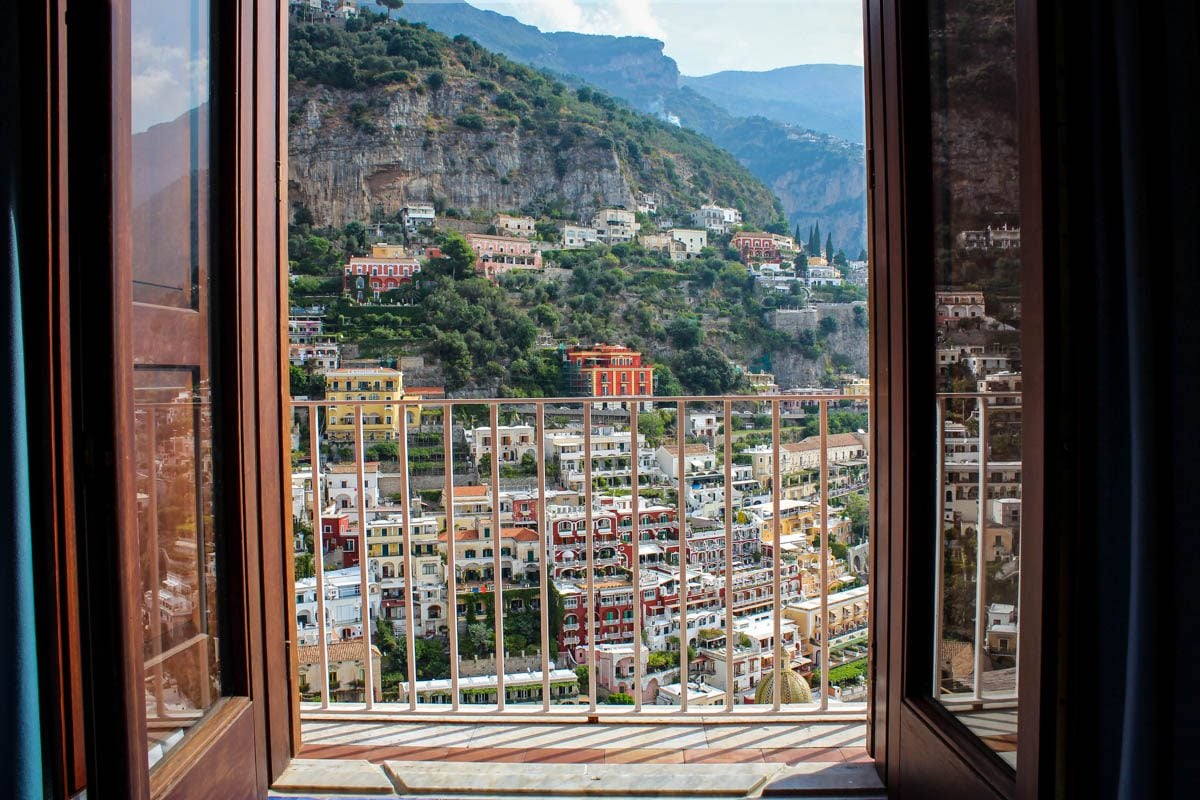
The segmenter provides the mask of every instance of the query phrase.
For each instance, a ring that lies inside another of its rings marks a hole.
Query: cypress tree
[[[834,252],[830,232],[827,236],[825,247],[825,257],[829,265],[833,263]]]

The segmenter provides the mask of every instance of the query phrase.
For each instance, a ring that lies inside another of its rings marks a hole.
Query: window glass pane
[[[937,585],[935,695],[1007,762],[1015,766],[1017,722],[1016,679],[1021,491],[1020,225],[1015,50],[1015,6],[1013,0],[929,0],[933,163],[933,203],[937,344],[939,518],[934,525],[937,542]]]
[[[207,0],[167,3],[131,1],[131,133],[130,172],[133,297],[134,410],[148,751],[151,766],[178,744],[221,695],[218,625],[216,514],[214,487],[212,377],[210,320],[211,218],[210,9]]]

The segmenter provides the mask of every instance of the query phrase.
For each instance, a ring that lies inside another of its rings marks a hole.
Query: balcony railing
[[[936,399],[937,485],[936,555],[935,586],[936,607],[934,639],[935,644],[933,685],[939,688],[939,699],[946,704],[978,704],[984,700],[1003,701],[1016,699],[1016,672],[1004,688],[985,690],[984,667],[988,653],[987,636],[987,566],[989,562],[985,538],[989,525],[988,500],[1011,496],[1003,493],[989,498],[989,486],[992,482],[1018,485],[1015,497],[1019,497],[1020,455],[1014,460],[1010,454],[993,453],[991,417],[1019,424],[1022,392],[963,392],[939,394]],[[946,639],[944,630],[946,590],[946,508],[954,501],[972,502],[976,505],[974,599],[971,640],[972,660],[971,687],[969,693],[945,688],[941,672],[943,661],[941,650]],[[973,420],[978,430],[978,447],[974,452],[948,454],[946,446],[948,426],[956,414],[962,421]],[[969,493],[953,491],[951,499],[945,496],[947,489],[960,482],[947,475],[949,467],[960,469],[974,466]]]
[[[529,715],[598,714],[598,645],[630,645],[634,668],[631,679],[621,676],[619,682],[642,688],[649,669],[641,633],[651,621],[668,623],[686,641],[699,626],[688,614],[712,616],[714,591],[721,597],[718,614],[726,641],[737,641],[739,622],[761,628],[761,622],[738,617],[737,589],[745,585],[744,576],[735,573],[734,561],[739,561],[741,571],[769,570],[769,577],[750,583],[769,590],[769,598],[783,598],[785,602],[771,603],[769,632],[756,629],[751,635],[771,643],[762,654],[766,663],[805,666],[801,643],[784,624],[785,603],[793,597],[783,586],[784,574],[795,574],[794,564],[784,562],[798,550],[814,555],[822,618],[828,618],[828,594],[838,582],[830,573],[830,513],[819,514],[816,544],[784,535],[781,492],[773,490],[783,485],[780,454],[782,444],[781,403],[803,403],[816,409],[819,416],[820,455],[819,498],[823,511],[833,496],[830,486],[829,408],[841,402],[864,403],[868,399],[860,395],[822,395],[683,397],[620,397],[627,406],[629,431],[637,432],[644,402],[675,411],[677,456],[676,474],[686,473],[686,450],[683,446],[688,407],[719,407],[724,429],[711,444],[724,446],[718,472],[724,476],[723,518],[718,524],[723,534],[716,543],[723,556],[709,562],[710,573],[682,558],[671,564],[642,565],[640,558],[600,557],[600,550],[613,547],[596,531],[594,518],[602,512],[598,497],[611,490],[595,489],[593,479],[598,473],[587,459],[582,469],[583,554],[573,565],[584,570],[586,577],[574,580],[585,601],[566,607],[580,618],[576,624],[562,626],[565,633],[582,633],[578,643],[564,648],[565,654],[588,666],[587,685],[579,687],[587,703],[552,707],[552,701],[561,699],[561,659],[550,654],[556,643],[551,631],[551,578],[555,562],[554,523],[547,524],[548,465],[546,447],[547,416],[573,407],[581,418],[584,451],[591,450],[593,404],[603,402],[600,398],[512,399],[435,399],[419,401],[424,410],[441,411],[443,479],[440,488],[445,519],[444,531],[455,531],[458,500],[449,502],[462,487],[454,477],[454,429],[456,412],[464,418],[486,408],[493,441],[497,441],[500,413],[507,408],[531,417],[536,433],[536,519],[506,525],[529,528],[537,532],[541,576],[536,586],[541,645],[537,665],[524,658],[519,667],[512,667],[514,657],[505,652],[506,589],[519,585],[529,592],[528,584],[502,577],[490,578],[479,597],[485,604],[490,594],[494,665],[487,709]],[[449,653],[448,679],[440,678],[450,702],[422,702],[420,685],[412,686],[411,676],[418,676],[416,641],[418,634],[411,593],[404,593],[402,621],[406,680],[397,687],[402,702],[382,702],[367,692],[362,703],[334,701],[329,684],[329,646],[338,642],[330,630],[320,641],[320,702],[301,706],[307,712],[365,714],[377,713],[449,716],[480,713],[478,681],[473,678],[470,687],[461,671],[462,622],[457,600],[464,588],[456,567],[466,560],[455,552],[452,537],[447,537],[443,559],[445,579],[446,634]],[[742,509],[735,506],[733,409],[740,404],[770,407],[770,431],[773,471],[769,479],[771,512],[760,545],[761,561],[744,564],[735,547],[735,532]],[[861,715],[865,709],[861,703],[844,703],[832,696],[828,682],[830,662],[826,648],[820,648],[820,686],[813,686],[814,703],[784,705],[778,679],[766,705],[741,703],[733,658],[724,665],[724,712],[764,714],[819,714],[834,712]],[[323,469],[323,428],[329,407],[354,410],[354,463],[359,487],[365,486],[366,441],[363,436],[365,408],[371,401],[293,401],[293,416],[307,419],[309,464],[314,477]],[[597,574],[597,568],[615,563],[622,572],[633,598],[643,598],[643,590],[666,583],[685,589],[664,599],[669,613],[647,618],[645,599],[631,601],[633,618],[607,621],[597,619],[594,611],[600,583],[614,578]],[[397,471],[394,477],[402,509],[398,526],[404,531],[409,517],[428,516],[428,511],[408,513],[418,497],[412,482],[407,415],[397,415]],[[626,527],[632,541],[639,541],[644,488],[638,479],[645,466],[635,460],[629,463],[630,487],[620,489],[620,502],[629,504],[632,520]],[[517,702],[506,696],[505,683],[518,670],[541,675],[541,703]],[[642,706],[655,702],[636,690],[633,707],[602,706],[604,713],[687,713],[689,709],[689,691],[680,691],[675,709],[655,704],[653,712]],[[493,470],[483,480],[490,496],[480,517],[490,517],[491,531],[503,531],[499,470]],[[325,572],[318,545],[314,556],[316,620],[325,620]],[[656,496],[648,505],[674,505],[679,520],[687,520],[690,485],[686,480],[672,501]],[[328,506],[321,489],[304,497],[316,531]],[[371,559],[363,558],[358,565],[360,603],[371,603]],[[698,676],[698,666],[685,656],[677,665],[680,687],[688,687]],[[370,506],[365,492],[356,491],[360,550]],[[470,559],[471,564],[489,560],[497,577],[508,559],[496,548],[491,559]],[[371,658],[363,658],[365,686],[374,686],[376,667]],[[403,575],[412,575],[411,547],[403,547]],[[375,632],[368,624],[362,632],[364,653],[368,652]],[[631,629],[629,633],[599,632],[598,627],[620,624]],[[693,710],[711,714],[715,706],[697,704]],[[661,543],[681,545],[678,529],[674,538]],[[312,628],[304,629],[304,640],[312,641]],[[329,452],[335,455],[344,445],[337,443]],[[686,654],[685,641],[678,647]],[[653,581],[645,575],[653,569]],[[394,505],[387,512],[396,516]]]

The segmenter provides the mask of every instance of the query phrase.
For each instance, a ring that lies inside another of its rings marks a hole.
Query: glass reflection
[[[1016,657],[1018,649],[1021,501],[1020,227],[1015,54],[1015,6],[1012,0],[932,0],[929,4],[931,72],[936,339],[939,497],[937,587],[935,695],[1004,760],[1015,766],[1017,724]]]
[[[188,729],[210,709],[221,694],[217,614],[217,581],[209,313],[209,274],[211,258],[209,64],[212,44],[208,0],[168,3],[133,0],[131,7],[130,123],[132,136],[128,168],[131,218],[134,421],[148,759],[152,766],[183,739]]]

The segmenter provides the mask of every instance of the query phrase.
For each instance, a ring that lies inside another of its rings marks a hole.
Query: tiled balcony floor
[[[585,797],[638,798],[649,796],[750,798],[772,796],[879,797],[882,788],[864,746],[865,726],[861,720],[779,722],[703,721],[625,724],[574,722],[426,722],[383,720],[309,719],[302,721],[302,744],[299,756],[275,787],[276,797],[476,798],[562,798]]]
[[[793,764],[804,762],[846,763],[870,761],[865,749],[865,727],[862,722],[732,723],[652,724],[633,725],[570,723],[467,723],[363,722],[308,720],[302,724],[301,759],[360,759],[376,763],[395,761],[546,763],[770,763]]]

